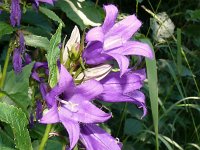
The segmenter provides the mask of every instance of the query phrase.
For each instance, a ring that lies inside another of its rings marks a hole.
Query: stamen
[[[74,103],[73,103],[70,101],[63,100],[58,97],[57,98],[57,99],[60,103],[65,104],[63,106],[72,112],[78,112],[78,107],[77,109],[78,104]]]

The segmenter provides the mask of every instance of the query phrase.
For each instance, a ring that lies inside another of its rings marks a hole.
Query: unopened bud
[[[80,41],[80,34],[79,30],[77,26],[75,26],[71,34],[70,38],[67,42],[65,46],[65,48],[63,52],[63,58],[62,56],[63,60],[63,64],[65,64],[67,61],[69,57],[69,52],[71,52],[73,48],[73,52],[75,48],[76,50],[79,49]]]
[[[92,79],[94,79],[98,81],[102,79],[112,70],[112,66],[109,64],[105,64],[95,67],[86,69],[83,73],[80,73],[76,79],[77,80],[81,80],[86,81]]]

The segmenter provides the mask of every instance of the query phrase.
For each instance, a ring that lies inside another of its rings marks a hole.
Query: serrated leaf
[[[8,24],[4,22],[0,22],[0,39],[1,37],[2,36],[8,34],[12,34],[14,30],[14,28]]]
[[[44,7],[41,7],[40,5],[39,10],[41,12],[51,19],[57,22],[62,24],[63,26],[64,28],[65,26],[65,25],[63,21],[57,16],[57,14],[52,11],[51,10]]]
[[[95,8],[95,3],[91,2],[92,1],[88,1],[82,0],[84,1],[68,0],[60,0],[58,1],[57,1],[56,5],[61,8],[62,11],[66,13],[67,17],[69,18],[77,24],[79,25],[82,30],[88,26],[99,26],[102,22],[103,18],[102,17],[104,13],[103,12],[102,8],[101,8],[97,6]]]
[[[57,65],[57,60],[59,57],[60,50],[59,47],[58,47],[61,42],[61,36],[62,24],[60,24],[57,30],[56,31],[56,32],[52,37],[50,41],[49,47],[47,53],[47,57],[49,72],[49,77],[48,81],[51,87],[54,87],[56,85],[57,81],[57,74],[58,70]]]
[[[26,45],[33,47],[40,48],[42,48],[48,51],[49,45],[49,40],[45,37],[34,35],[25,35],[24,37]]]
[[[3,122],[8,123],[11,127],[13,131],[15,143],[17,148],[21,150],[32,150],[31,140],[29,134],[29,133],[26,127],[28,125],[28,121],[25,114],[22,110],[15,107],[14,106],[3,103],[0,103],[0,120]]]
[[[2,92],[7,96],[3,97],[4,100],[9,98],[10,99],[18,106],[22,108],[23,111],[27,113],[27,107],[31,105],[31,100],[28,95],[29,81],[29,79],[33,65],[35,63],[31,63],[23,68],[22,72],[20,74],[16,75],[14,71],[12,71],[8,72],[6,78],[4,86],[2,90]]]

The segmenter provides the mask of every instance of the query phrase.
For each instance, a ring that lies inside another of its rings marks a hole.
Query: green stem
[[[44,150],[44,148],[48,139],[49,134],[50,130],[51,132],[52,124],[48,124],[46,127],[46,129],[41,142],[39,146],[39,150]]]
[[[97,7],[99,0],[96,0],[95,5],[95,9]]]
[[[4,64],[3,71],[1,79],[0,88],[3,88],[6,76],[8,66],[10,55],[13,49],[13,45],[12,47],[13,42],[12,40],[9,44],[9,46],[6,57]]]

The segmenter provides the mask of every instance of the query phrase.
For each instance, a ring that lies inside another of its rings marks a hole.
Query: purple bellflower
[[[13,68],[16,74],[20,73],[22,70],[22,61],[21,54],[19,48],[15,48],[13,54],[13,60],[12,58],[13,62]]]
[[[78,141],[80,133],[80,127],[79,123],[97,123],[104,122],[110,118],[112,114],[108,114],[104,112],[95,106],[91,101],[96,97],[103,92],[103,87],[99,82],[94,80],[90,80],[84,83],[77,86],[74,85],[73,79],[63,65],[61,65],[60,70],[59,81],[57,85],[46,95],[46,100],[50,106],[52,106],[50,110],[45,114],[44,115],[40,121],[41,123],[50,124],[54,123],[61,122],[69,133],[70,145],[70,149],[72,149]]]
[[[13,66],[15,73],[20,73],[22,70],[22,66],[23,68],[22,63],[22,55],[25,51],[25,43],[24,36],[22,32],[18,32],[19,36],[19,45],[18,47],[14,49],[13,56]]]
[[[108,102],[130,102],[136,104],[139,108],[143,108],[143,117],[146,115],[147,111],[145,103],[145,98],[144,94],[140,91],[139,90],[143,85],[143,83],[146,78],[146,74],[144,69],[140,70],[134,71],[127,71],[121,78],[120,76],[120,72],[113,72],[108,75],[103,79],[99,82],[103,85],[104,89],[103,93],[98,96],[99,99]]]
[[[20,0],[11,0],[11,8],[10,21],[12,26],[15,27],[16,25],[19,26],[20,25],[21,17],[21,11],[20,4]]]
[[[39,82],[43,82],[44,79],[38,76],[40,75],[38,74],[37,71],[39,68],[44,68],[45,70],[45,72],[48,76],[48,66],[47,62],[36,62],[33,67],[32,74],[31,73],[32,78]]]
[[[105,131],[96,125],[94,124],[82,124],[81,127],[80,139],[81,141],[85,146],[87,150],[121,150],[122,144],[120,143],[109,134]]]
[[[85,60],[87,64],[96,65],[103,63],[108,60],[115,59],[117,62],[120,68],[121,72],[121,76],[125,73],[129,65],[129,59],[125,56],[128,55],[133,55],[144,56],[149,58],[153,58],[152,52],[151,49],[148,44],[130,40],[133,34],[140,28],[141,24],[141,23],[137,18],[135,15],[132,15],[127,17],[121,21],[117,23],[115,23],[118,13],[118,9],[113,5],[105,5],[104,8],[106,13],[106,17],[102,26],[100,27],[96,27],[92,29],[87,33],[86,38],[86,42],[88,43],[86,49],[84,50],[83,57]]]

